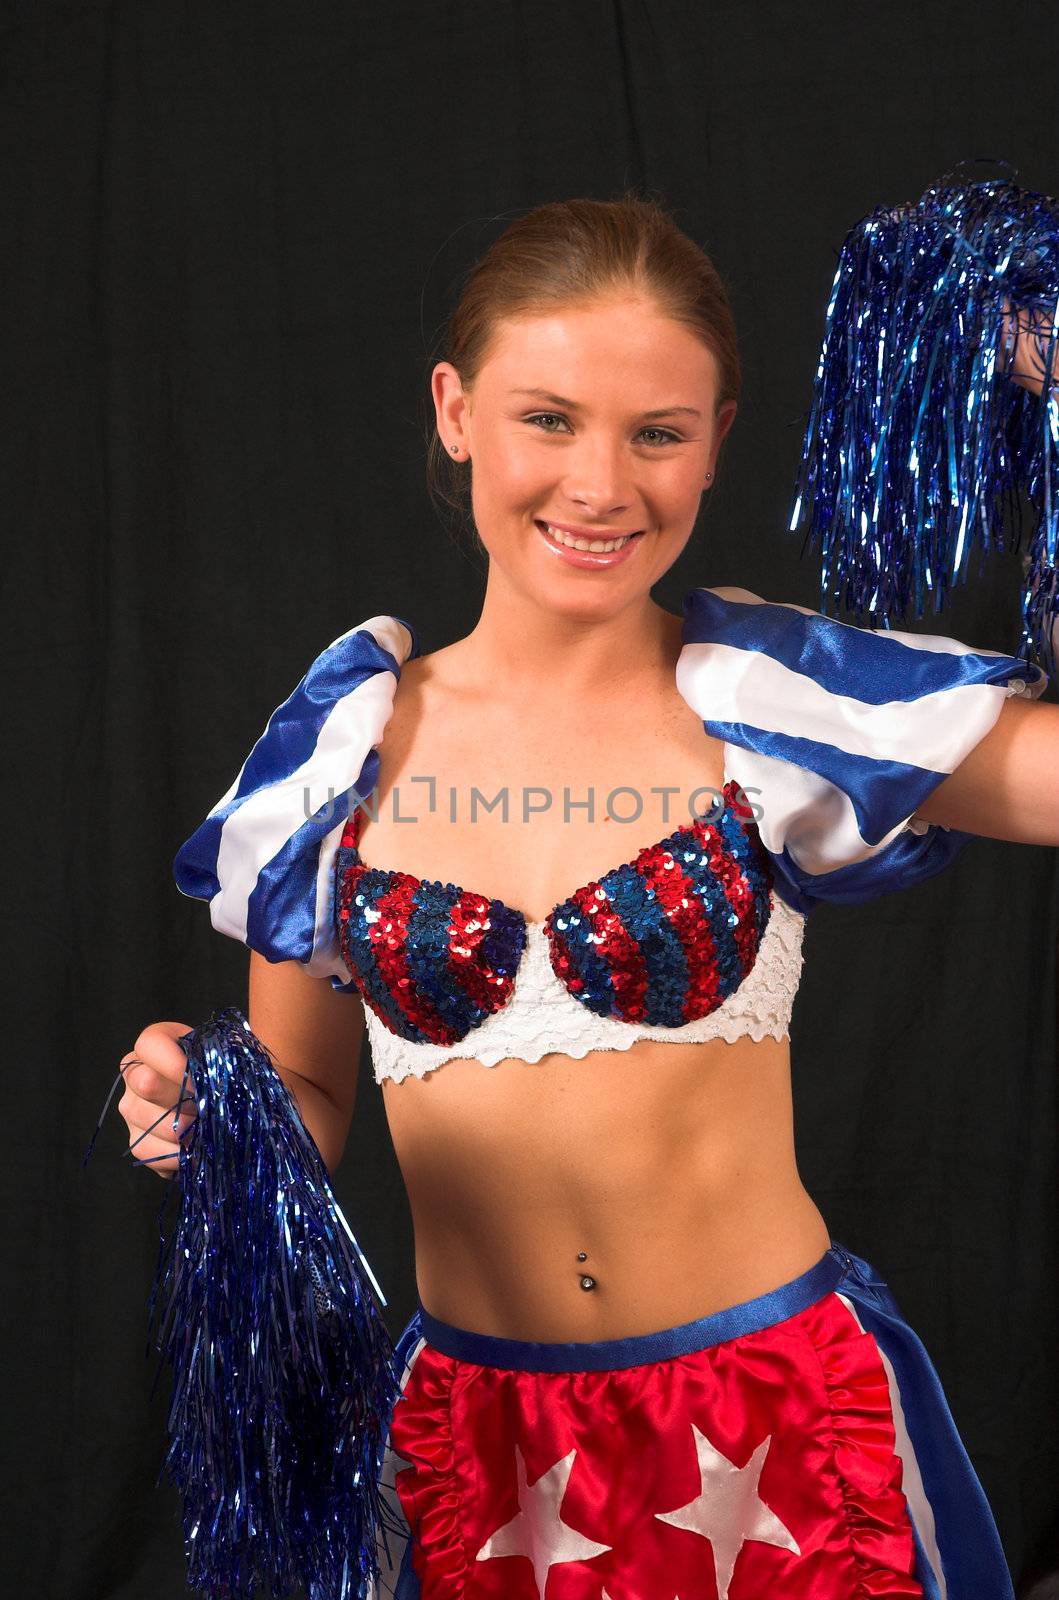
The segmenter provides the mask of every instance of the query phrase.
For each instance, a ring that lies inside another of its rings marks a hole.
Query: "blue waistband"
[[[812,1305],[831,1291],[849,1270],[851,1258],[843,1246],[834,1243],[818,1263],[797,1278],[758,1297],[697,1320],[654,1333],[601,1341],[549,1343],[508,1339],[461,1329],[436,1319],[419,1304],[416,1315],[422,1337],[440,1353],[475,1365],[521,1371],[554,1372],[602,1371],[637,1366],[691,1354],[723,1342],[776,1325]]]

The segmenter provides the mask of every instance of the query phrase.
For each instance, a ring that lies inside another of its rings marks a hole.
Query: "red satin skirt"
[[[902,1393],[879,1338],[865,1326],[870,1292],[860,1308],[844,1289],[866,1290],[851,1256],[836,1244],[809,1273],[756,1300],[658,1334],[594,1343],[544,1344],[483,1336],[440,1323],[420,1307],[397,1347],[404,1364],[402,1393],[394,1409],[382,1482],[408,1538],[403,1549],[389,1538],[378,1595],[408,1600],[649,1600],[857,1600],[963,1594],[959,1572],[944,1567],[937,1520],[904,1414],[917,1396]],[[976,1600],[1011,1595],[993,1521],[954,1428],[939,1466],[933,1428],[929,1478],[940,1472],[965,1503],[970,1521],[952,1534],[969,1540]],[[934,1373],[926,1391],[941,1395]]]

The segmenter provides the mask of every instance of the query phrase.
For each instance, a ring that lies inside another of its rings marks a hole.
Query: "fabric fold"
[[[847,1324],[829,1317],[825,1341],[816,1345],[833,1421],[835,1465],[844,1498],[852,1551],[857,1565],[857,1585],[850,1600],[874,1600],[879,1597],[921,1600],[922,1588],[915,1576],[915,1551],[913,1533],[903,1489],[903,1464],[897,1453],[888,1382],[873,1338],[859,1331],[852,1317]]]

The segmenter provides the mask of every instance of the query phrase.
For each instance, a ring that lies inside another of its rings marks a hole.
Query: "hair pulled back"
[[[439,359],[446,359],[457,369],[464,389],[470,392],[487,357],[500,321],[590,304],[614,293],[632,292],[651,298],[663,314],[686,327],[712,351],[719,369],[718,407],[740,396],[741,374],[736,331],[727,290],[713,262],[658,203],[627,189],[621,198],[608,201],[579,198],[542,204],[511,223],[471,268],[441,340],[442,355],[430,356],[430,370]],[[446,452],[431,415],[427,457],[427,485],[435,504],[454,508],[471,522],[470,461],[457,462]]]

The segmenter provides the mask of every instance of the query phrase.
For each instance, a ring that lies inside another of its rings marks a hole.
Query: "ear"
[[[444,361],[436,364],[431,375],[431,390],[435,406],[438,434],[445,440],[454,442],[463,438],[467,401],[457,369],[449,362]]]
[[[714,435],[712,467],[715,462],[716,454],[733,423],[738,409],[738,403],[734,400],[730,400],[723,405],[717,414],[714,425]]]

